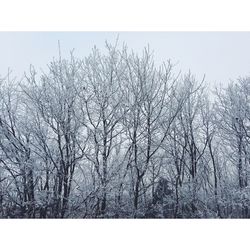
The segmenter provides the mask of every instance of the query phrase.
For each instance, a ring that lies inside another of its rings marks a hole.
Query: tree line
[[[10,73],[0,79],[0,218],[246,218],[250,217],[249,171],[250,157],[249,153],[250,139],[250,77],[240,78],[222,87],[211,89],[204,79],[197,80],[193,74],[175,74],[175,69],[171,61],[166,61],[159,66],[155,64],[153,53],[146,47],[140,55],[123,46],[111,45],[107,43],[105,52],[101,52],[95,47],[88,57],[76,58],[71,52],[69,60],[59,57],[50,62],[47,69],[38,72],[33,65],[19,82]]]

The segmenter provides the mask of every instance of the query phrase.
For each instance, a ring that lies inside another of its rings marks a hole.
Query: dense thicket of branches
[[[37,72],[33,66],[20,83],[12,79],[10,74],[0,79],[0,217],[5,218],[215,218],[241,218],[250,217],[250,190],[249,186],[250,152],[250,78],[241,78],[227,86],[210,92],[203,80],[197,81],[191,73],[184,75],[174,75],[171,61],[155,67],[153,56],[148,48],[141,55],[131,52],[125,47],[121,48],[107,44],[105,54],[94,48],[89,56],[83,59],[75,58],[72,53],[69,60],[60,58],[51,62],[45,72]]]

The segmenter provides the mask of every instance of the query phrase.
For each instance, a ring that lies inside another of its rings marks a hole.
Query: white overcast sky
[[[206,81],[215,84],[221,83],[226,84],[230,81],[238,78],[250,75],[250,32],[0,32],[0,75],[5,75],[9,67],[18,78],[22,76],[23,72],[28,70],[31,63],[37,68],[45,69],[47,64],[51,61],[53,57],[57,57],[58,53],[58,41],[60,39],[62,55],[68,58],[70,50],[75,49],[75,55],[78,57],[87,56],[90,52],[92,47],[95,45],[102,50],[104,48],[105,40],[114,44],[118,35],[120,44],[124,42],[132,49],[139,52],[149,44],[154,53],[156,62],[161,62],[170,59],[177,64],[176,71],[180,70],[184,73],[190,69],[200,80],[205,73]]]

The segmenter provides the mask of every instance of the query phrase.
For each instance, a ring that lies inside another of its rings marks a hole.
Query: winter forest
[[[125,46],[106,43],[106,52],[101,52],[95,46],[88,56],[79,58],[70,53],[69,59],[62,58],[61,53],[42,70],[30,65],[30,70],[19,80],[10,72],[0,78],[0,218],[250,218],[250,78],[246,76],[213,88],[205,79],[196,79],[195,72],[176,73],[174,64],[169,60],[160,65],[156,64],[151,50],[147,47],[137,54]]]

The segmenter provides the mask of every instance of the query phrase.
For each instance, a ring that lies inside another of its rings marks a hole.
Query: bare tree
[[[89,149],[86,155],[87,159],[92,163],[96,174],[94,177],[98,179],[97,187],[99,191],[97,194],[96,215],[100,216],[105,216],[107,205],[107,194],[111,192],[112,187],[110,182],[115,174],[119,165],[117,161],[119,153],[119,149],[123,139],[122,135],[123,129],[120,122],[123,117],[121,106],[122,105],[120,87],[123,78],[124,70],[124,65],[122,57],[116,47],[106,44],[108,55],[103,55],[95,48],[90,56],[83,61],[81,71],[83,78],[84,87],[79,95],[82,103],[82,110],[86,117],[83,124],[87,129],[89,137]]]
[[[82,132],[81,123],[77,117],[78,108],[77,91],[77,87],[80,83],[79,69],[81,65],[80,61],[75,59],[72,53],[69,61],[60,59],[52,62],[49,66],[49,73],[42,73],[39,81],[36,80],[36,71],[31,67],[30,76],[25,76],[29,86],[23,86],[23,90],[26,96],[26,103],[33,118],[33,127],[32,131],[35,137],[35,151],[40,158],[41,162],[44,166],[45,174],[45,180],[41,180],[41,189],[49,191],[53,194],[51,206],[51,212],[53,217],[64,217],[68,208],[74,173],[79,161],[84,155],[83,145],[84,139],[80,134]]]

